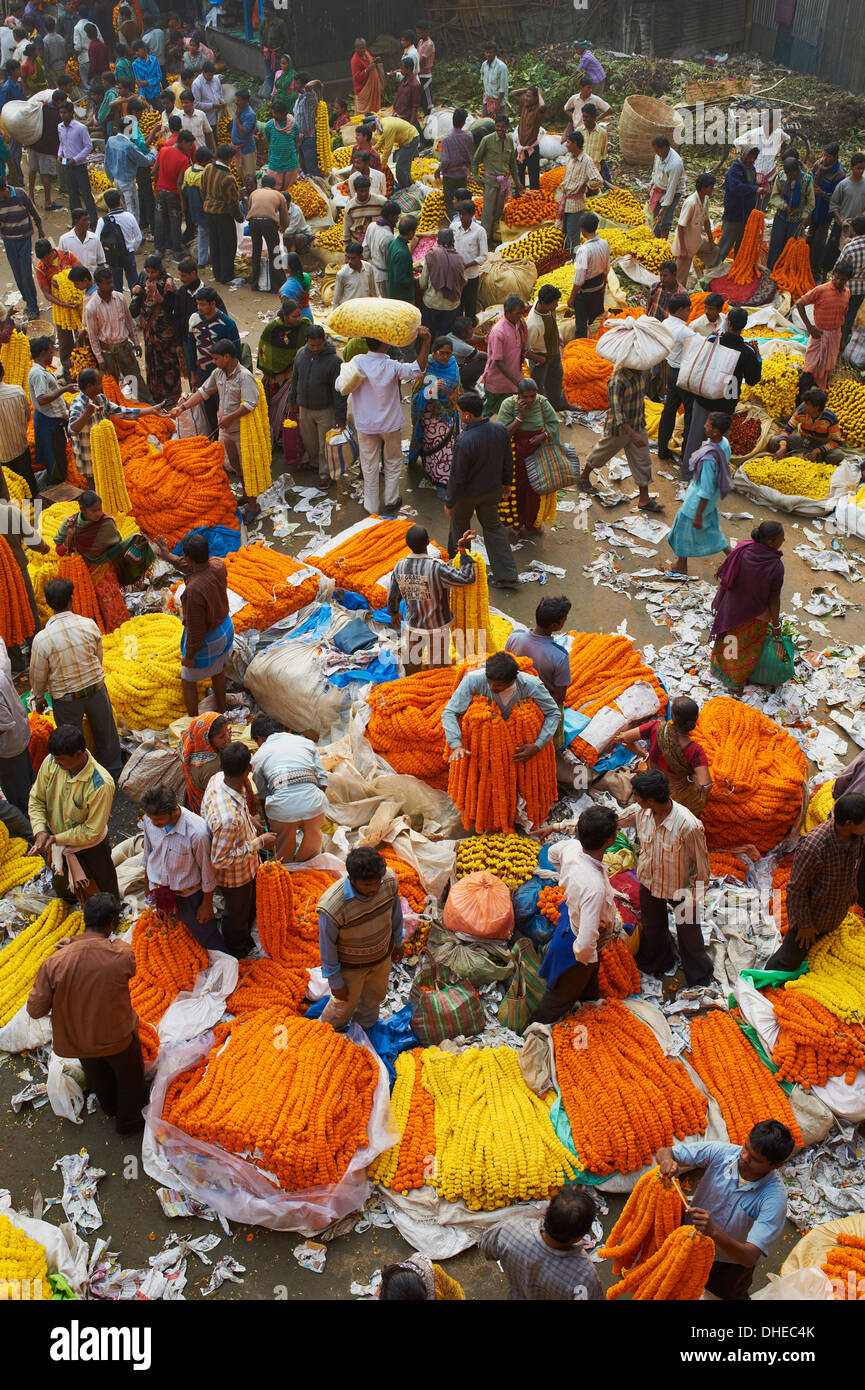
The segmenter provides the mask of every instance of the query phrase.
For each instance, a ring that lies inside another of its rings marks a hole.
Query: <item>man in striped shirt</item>
[[[815,387],[806,392],[793,414],[784,426],[781,437],[769,441],[769,448],[778,460],[788,455],[803,456],[811,460],[836,465],[844,459],[838,416],[826,407],[827,393]]]
[[[710,868],[704,829],[697,817],[670,797],[668,778],[663,772],[652,770],[635,774],[632,785],[635,802],[618,815],[620,827],[629,820],[635,823],[640,843],[637,877],[640,885],[641,939],[636,963],[643,972],[659,976],[673,971],[676,962],[669,934],[668,913],[672,910],[681,962],[688,986],[707,986],[713,979],[713,965],[703,939],[699,918],[703,887],[708,883]]]
[[[250,813],[246,796],[251,753],[244,743],[231,742],[220,753],[221,771],[213,776],[207,785],[202,802],[201,814],[211,835],[210,859],[224,899],[224,911],[220,924],[227,951],[239,958],[247,954],[252,944],[251,932],[255,921],[255,886],[259,863],[259,850],[274,848],[277,837],[272,832],[264,833]]]
[[[424,526],[412,525],[404,538],[412,554],[396,562],[391,577],[388,596],[388,609],[392,627],[400,629],[400,603],[405,602],[405,620],[403,636],[403,655],[407,674],[427,666],[450,665],[451,629],[454,621],[450,606],[448,589],[473,584],[475,576],[474,562],[467,548],[476,535],[469,530],[459,540],[459,568],[428,554],[429,536]]]
[[[22,188],[15,188],[8,185],[4,175],[0,172],[0,235],[15,282],[26,304],[26,319],[38,318],[38,307],[32,269],[31,249],[34,223],[40,236],[44,235],[42,224],[35,206]]]

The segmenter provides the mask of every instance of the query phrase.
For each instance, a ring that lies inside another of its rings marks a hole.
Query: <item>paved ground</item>
[[[38,1187],[45,1198],[59,1195],[63,1185],[50,1168],[60,1155],[86,1146],[92,1162],[107,1169],[99,1190],[99,1206],[105,1217],[102,1231],[127,1267],[141,1267],[161,1246],[169,1231],[198,1236],[216,1228],[200,1221],[169,1221],[161,1214],[152,1183],[140,1168],[140,1150],[115,1136],[101,1115],[89,1116],[76,1128],[43,1109],[12,1115],[9,1098],[24,1085],[19,1074],[34,1071],[23,1057],[0,1058],[0,1171],[16,1205],[28,1207]],[[230,1242],[223,1240],[214,1255],[232,1253],[248,1270],[244,1285],[225,1284],[215,1298],[346,1298],[352,1279],[365,1284],[376,1269],[409,1251],[393,1230],[373,1230],[340,1238],[330,1247],[325,1274],[317,1275],[300,1268],[292,1256],[298,1237],[240,1227]],[[535,557],[567,569],[566,580],[551,579],[544,591],[536,583],[494,598],[498,607],[528,624],[541,593],[566,592],[572,600],[571,626],[584,630],[613,631],[624,619],[637,644],[663,645],[669,635],[625,596],[587,582],[581,568],[598,554],[591,532],[574,530],[572,512],[548,536],[525,543],[517,556],[521,571]],[[470,1250],[447,1265],[473,1298],[502,1298],[506,1292],[500,1273]],[[227,292],[226,303],[241,328],[250,332],[253,355],[261,323],[269,317],[277,297],[255,294],[244,288]],[[790,521],[785,557],[787,575],[783,608],[796,589],[806,598],[818,579],[791,550],[801,539],[801,522]],[[416,476],[402,495],[437,539],[446,539],[447,525],[434,490],[416,488]],[[817,650],[863,637],[858,608],[844,620],[824,619],[833,636],[814,639]],[[132,831],[137,813],[119,797],[112,829],[115,840]],[[330,529],[334,533],[360,519],[360,506],[350,498],[337,506]],[[724,505],[724,511],[751,513],[758,520],[772,514],[733,494]],[[673,483],[659,477],[656,485],[670,522],[675,512]],[[583,457],[595,437],[580,427],[564,433]],[[798,1235],[790,1228],[766,1269],[777,1269]],[[744,538],[755,521],[733,519],[725,528],[731,542]],[[620,550],[618,563],[629,571],[653,562]],[[189,1298],[206,1279],[207,1271],[199,1265],[189,1269]],[[55,237],[69,225],[61,213],[46,218],[48,233]],[[717,561],[690,562],[696,577],[710,579]],[[0,271],[0,293],[4,298],[14,287],[6,265]],[[838,579],[841,593],[858,601],[857,587]],[[609,519],[628,509],[609,513],[594,503],[591,516]],[[622,1199],[611,1198],[607,1230],[620,1209]],[[855,541],[845,542],[854,553],[863,548]],[[308,473],[301,482],[314,481]]]

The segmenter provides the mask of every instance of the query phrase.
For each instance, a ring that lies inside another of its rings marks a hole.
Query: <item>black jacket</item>
[[[334,409],[336,423],[341,426],[346,421],[347,398],[336,391],[335,384],[342,364],[332,344],[328,340],[321,354],[313,355],[308,346],[301,347],[294,361],[288,396],[289,403],[307,409],[315,410]]]
[[[456,440],[444,504],[450,508],[458,498],[486,496],[511,485],[513,478],[513,459],[510,436],[504,425],[490,419],[483,419],[465,426]]]

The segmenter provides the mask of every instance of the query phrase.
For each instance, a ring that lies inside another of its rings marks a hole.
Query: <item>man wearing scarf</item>
[[[816,204],[812,177],[803,171],[797,157],[789,156],[784,159],[783,170],[775,178],[770,199],[770,206],[774,211],[767,263],[770,272],[789,239],[798,237],[808,222]]]
[[[824,252],[827,238],[831,225],[830,201],[835,189],[845,176],[846,172],[838,158],[839,146],[836,142],[825,145],[821,159],[814,164],[812,171],[812,181],[815,199],[815,205],[810,217],[807,235],[810,247],[810,261],[812,274],[819,283],[823,269]]]
[[[512,96],[520,109],[516,138],[517,159],[523,174],[523,183],[528,182],[528,186],[534,190],[540,188],[539,175],[540,156],[539,147],[539,136],[546,108],[543,96],[537,85],[512,91]]]
[[[423,296],[422,320],[429,329],[433,338],[449,332],[457,313],[466,279],[463,259],[455,249],[453,231],[448,228],[439,231],[437,235],[437,245],[431,248],[425,258],[421,271],[419,283]]]
[[[472,170],[476,178],[480,178],[480,165],[484,164],[482,221],[490,246],[493,242],[495,227],[500,218],[506,200],[510,194],[513,181],[514,197],[522,197],[522,176],[509,130],[509,123],[506,114],[500,113],[495,118],[495,131],[484,137],[476,148],[472,161]]]

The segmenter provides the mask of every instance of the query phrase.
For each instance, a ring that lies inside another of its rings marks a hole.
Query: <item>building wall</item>
[[[755,0],[750,48],[766,59],[784,64],[806,73],[814,73],[858,94],[865,84],[865,11],[860,0],[798,0],[793,24],[787,28],[775,25],[775,0]]]

